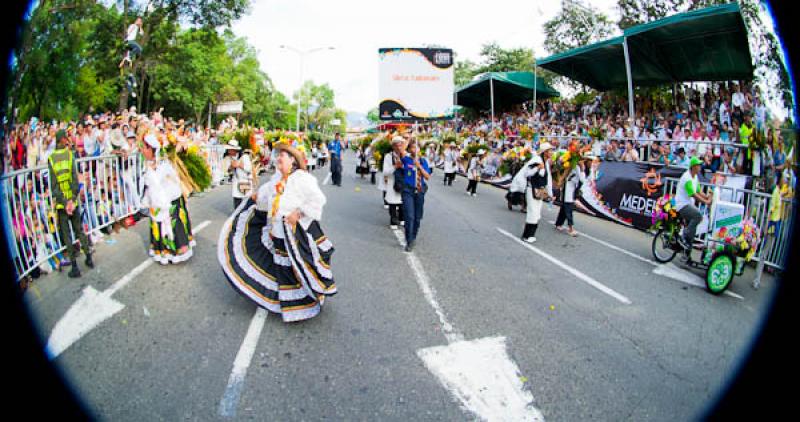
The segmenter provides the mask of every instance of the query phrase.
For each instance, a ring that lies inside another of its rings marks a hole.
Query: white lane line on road
[[[225,418],[234,418],[236,415],[236,411],[243,387],[245,378],[261,334],[268,313],[262,308],[258,308],[252,319],[245,337],[235,359],[225,392],[222,397],[218,410],[219,415]]]
[[[566,264],[547,253],[523,241],[515,236],[500,228],[496,228],[500,233],[541,256],[557,266],[573,275],[580,280],[584,282],[624,304],[629,305],[633,303],[625,296],[604,285],[586,274]]]
[[[706,288],[705,284],[701,278],[695,274],[671,264],[662,264],[644,257],[602,240],[582,232],[578,232],[579,235],[614,250],[646,263],[650,264],[656,267],[653,271],[653,273],[669,278],[697,287]],[[729,290],[725,290],[724,294],[744,301],[744,297]],[[549,221],[554,225],[556,221]]]
[[[328,173],[323,182],[323,185],[327,185],[331,179],[331,173]]]
[[[519,368],[507,353],[505,337],[499,336],[467,341],[448,321],[437,299],[428,277],[420,261],[413,252],[405,254],[419,286],[428,302],[433,308],[438,317],[448,344],[418,350],[417,355],[424,363],[427,369],[435,375],[439,381],[461,404],[464,409],[487,421],[506,420],[540,422],[544,420],[540,411],[533,405],[534,399],[530,391],[524,385]],[[405,246],[403,231],[396,229],[393,231],[400,245]]]
[[[656,266],[659,264],[652,260],[646,258],[642,256],[626,250],[617,246],[582,232],[576,231],[579,235],[614,250],[646,263]],[[555,225],[555,221],[550,221],[551,224]]]
[[[439,319],[444,334],[448,342],[452,343],[456,341],[463,340],[463,335],[455,331],[454,327],[448,322],[444,313],[436,298],[435,292],[431,287],[429,279],[417,257],[412,253],[405,253],[409,265],[414,272],[417,283],[422,291],[425,298],[433,308]],[[404,236],[399,229],[392,230],[401,246],[405,246],[405,241]]]
[[[46,350],[50,359],[54,359],[73,344],[104,321],[124,309],[125,305],[111,298],[111,296],[130,283],[140,274],[155,262],[148,258],[124,276],[118,280],[102,293],[90,286],[85,288],[80,298],[74,303],[54,326],[47,343]],[[198,233],[210,224],[211,220],[206,220],[193,229],[194,234]]]

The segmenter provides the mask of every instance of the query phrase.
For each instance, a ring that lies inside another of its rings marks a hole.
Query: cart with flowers
[[[715,191],[714,198],[705,231],[697,234],[703,259],[696,261],[691,260],[691,250],[687,251],[687,265],[705,270],[706,287],[712,294],[719,294],[726,290],[736,275],[742,275],[745,263],[753,258],[760,243],[761,237],[758,226],[752,219],[744,219],[744,206],[740,204],[720,201]],[[657,200],[652,215],[653,229],[656,233],[652,243],[652,252],[656,261],[663,263],[670,262],[683,249],[677,240],[683,235],[684,223],[675,206],[675,198],[671,195],[665,195]]]

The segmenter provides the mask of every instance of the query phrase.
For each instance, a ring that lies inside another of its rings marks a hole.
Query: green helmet
[[[57,131],[55,136],[57,144],[59,142],[67,136],[66,131],[63,129],[61,129]]]

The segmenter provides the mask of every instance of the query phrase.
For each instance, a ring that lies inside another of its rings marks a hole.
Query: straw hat
[[[304,152],[303,152],[287,143],[281,143],[276,144],[274,148],[279,151],[285,151],[291,155],[297,161],[298,167],[302,170],[306,170],[306,158]]]
[[[552,144],[551,144],[548,142],[543,142],[539,147],[538,153],[540,154],[543,153],[548,150],[552,150],[553,148]]]
[[[226,147],[226,149],[239,150],[241,150],[241,147],[239,145],[238,141],[234,139],[234,140],[229,141]]]
[[[393,137],[391,143],[393,144],[397,143],[401,143],[405,142],[405,139],[401,136],[398,135]]]

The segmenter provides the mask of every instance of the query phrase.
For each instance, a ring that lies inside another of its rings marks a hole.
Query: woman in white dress
[[[232,287],[257,305],[281,316],[284,322],[301,321],[318,315],[326,297],[335,294],[337,290],[331,270],[331,259],[335,248],[321,229],[320,222],[326,199],[319,187],[317,179],[307,172],[304,153],[286,143],[277,144],[276,175],[234,212],[221,231],[218,246],[218,259]]]
[[[528,182],[525,192],[526,196],[527,208],[525,226],[522,236],[522,240],[533,244],[536,240],[536,233],[541,215],[541,210],[545,200],[551,201],[553,196],[552,187],[552,177],[550,167],[550,159],[553,147],[549,142],[543,142],[540,146],[538,151],[525,167],[519,171],[524,172]]]

